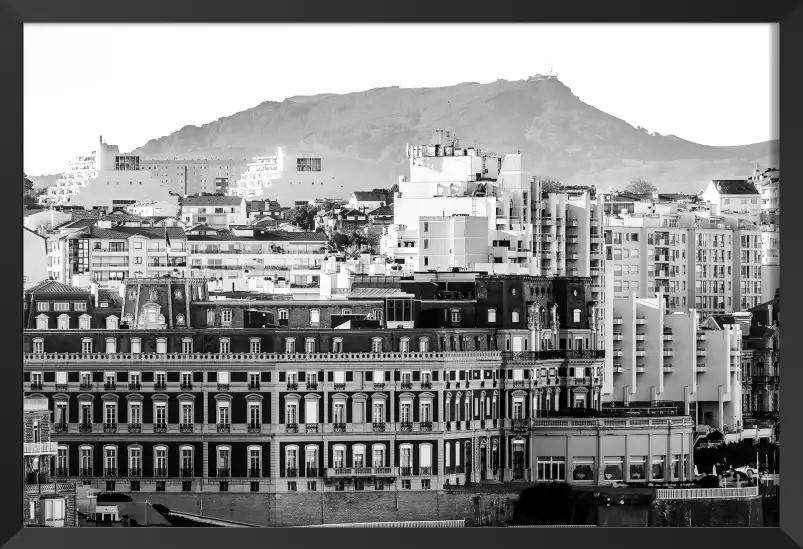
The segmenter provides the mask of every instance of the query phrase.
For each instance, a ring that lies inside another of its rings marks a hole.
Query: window
[[[82,338],[82,353],[84,354],[88,354],[92,353],[92,340],[88,338],[84,338],[83,340]]]
[[[156,342],[157,354],[166,354],[167,352],[167,339],[165,338],[157,338]]]
[[[218,467],[217,476],[219,477],[230,477],[230,465],[231,449],[227,446],[222,446],[217,448],[217,455]]]
[[[261,340],[258,338],[251,338],[250,341],[250,351],[252,354],[256,354],[261,352]]]
[[[33,346],[33,353],[38,354],[42,354],[44,351],[44,340],[40,338],[36,338],[32,340]]]
[[[604,461],[603,478],[606,480],[623,480],[623,467],[624,457],[614,456],[616,457],[605,457]]]
[[[680,461],[681,455],[677,454],[672,455],[671,467],[671,471],[672,479],[676,480],[680,478]]]
[[[565,458],[561,457],[545,457],[539,456],[537,459],[537,481],[565,481]]]
[[[315,353],[315,339],[311,338],[306,338],[305,341],[305,353],[310,354]]]
[[[226,426],[230,424],[230,402],[227,400],[222,400],[217,403],[218,409],[218,419],[217,423],[222,426]]]
[[[665,456],[652,456],[652,480],[665,480]]]
[[[129,403],[129,424],[137,425],[141,424],[141,403],[138,401],[134,401]]]
[[[112,354],[116,353],[116,338],[106,338],[106,353],[108,354]]]
[[[45,512],[44,517],[45,521],[65,521],[66,501],[62,498],[50,498],[45,500],[44,499],[45,507]]]
[[[37,302],[37,311],[49,311],[50,309],[50,303],[48,302]]]
[[[232,311],[229,309],[225,309],[221,310],[221,324],[224,325],[230,325],[232,321]]]
[[[116,419],[116,403],[112,402],[104,402],[104,420],[105,426],[115,426],[117,422]]]
[[[573,457],[573,465],[572,478],[576,481],[594,481],[595,458],[592,456],[590,457]]]
[[[383,352],[382,351],[382,339],[377,337],[372,339],[372,352],[377,353]]]
[[[491,323],[495,323],[496,321],[496,309],[489,309],[488,312],[488,322]]]
[[[285,424],[298,424],[298,416],[297,412],[298,410],[298,406],[296,402],[286,403],[286,410]]]
[[[342,353],[343,351],[343,342],[342,338],[333,338],[332,345],[332,352],[335,353]]]
[[[580,313],[581,313],[580,309],[574,309],[573,312],[573,322],[576,323],[580,323]]]
[[[352,310],[347,308],[343,308],[345,309],[342,309],[342,315],[350,315],[352,314]]]
[[[228,354],[230,351],[230,339],[228,338],[220,338],[219,342],[220,344],[220,354]]]
[[[410,348],[409,342],[409,338],[403,336],[400,340],[400,352],[406,353],[410,351],[409,346]]]
[[[310,322],[312,327],[318,327],[320,323],[320,310],[316,309],[314,309],[310,311]]]
[[[261,407],[259,402],[253,401],[248,402],[248,424],[250,429],[261,426]]]
[[[114,330],[118,329],[119,319],[115,316],[111,316],[106,318],[106,329],[109,330]]]
[[[166,426],[167,422],[167,409],[166,402],[155,402],[155,416],[154,420],[155,426]]]
[[[629,479],[633,481],[639,481],[646,480],[647,476],[646,467],[647,456],[630,456],[629,463]]]
[[[191,426],[194,424],[193,409],[193,403],[190,401],[181,401],[181,418],[180,418],[182,426]]]
[[[425,337],[421,337],[419,340],[419,351],[423,353],[429,352],[429,338]]]
[[[454,323],[460,323],[461,313],[459,309],[451,309],[451,322]]]
[[[36,318],[36,322],[37,330],[47,330],[48,328],[49,322],[49,318],[48,316],[43,314],[44,315],[40,315]]]
[[[374,309],[372,315],[374,320],[375,320],[381,323],[383,319],[383,310],[381,309]]]
[[[285,341],[285,353],[287,354],[291,354],[295,353],[295,338],[286,338]]]
[[[372,464],[373,467],[385,467],[385,445],[378,444],[373,446],[372,451],[372,457],[373,455]]]
[[[69,328],[69,323],[70,319],[68,315],[60,315],[57,320],[58,324],[57,325],[59,330],[68,330]]]
[[[514,310],[511,314],[511,321],[514,323],[518,323],[519,321],[519,312],[515,311]]]

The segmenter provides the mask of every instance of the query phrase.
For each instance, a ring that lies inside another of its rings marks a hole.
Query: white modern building
[[[247,211],[245,198],[238,196],[230,196],[213,195],[209,196],[190,196],[183,199],[181,207],[181,218],[189,226],[201,224],[216,228],[225,228],[236,225],[245,225],[247,221]]]

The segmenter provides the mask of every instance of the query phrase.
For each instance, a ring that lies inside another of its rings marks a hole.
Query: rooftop
[[[265,231],[255,227],[253,236],[237,236],[230,230],[223,229],[219,230],[208,228],[194,227],[193,232],[204,229],[208,233],[204,235],[188,234],[187,239],[191,241],[256,241],[279,242],[326,242],[326,237],[324,233],[318,232]]]
[[[182,206],[189,206],[193,207],[204,206],[240,206],[243,200],[242,197],[214,195],[212,196],[191,196],[183,198]]]
[[[51,293],[59,294],[68,293],[85,294],[89,293],[89,290],[72,286],[51,280],[45,280],[26,290],[26,293],[34,294]]]
[[[759,193],[753,182],[745,180],[713,180],[714,185],[719,193],[729,195],[758,195]]]
[[[385,196],[381,194],[369,191],[355,191],[353,194],[357,201],[376,201],[385,202]]]

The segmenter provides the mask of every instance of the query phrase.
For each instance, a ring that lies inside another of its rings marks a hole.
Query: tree
[[[317,209],[314,205],[306,204],[305,205],[297,206],[289,210],[287,216],[288,221],[303,230],[312,230],[314,227],[314,222],[317,211]]]
[[[37,197],[46,192],[42,189],[36,189],[32,180],[27,177],[27,174],[23,173],[23,203],[25,208],[36,208],[38,204]]]
[[[541,193],[556,193],[560,191],[563,185],[559,180],[554,179],[550,177],[545,177],[540,179],[541,189]]]
[[[636,178],[631,180],[625,188],[626,191],[635,194],[651,194],[657,191],[657,187],[653,184],[641,178]]]

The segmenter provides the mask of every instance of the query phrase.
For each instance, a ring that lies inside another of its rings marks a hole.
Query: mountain
[[[55,185],[58,178],[61,177],[61,174],[51,174],[47,175],[28,175],[28,177],[33,183],[35,188],[46,188]]]
[[[323,157],[328,166],[349,172],[349,181],[341,181],[347,191],[390,186],[408,171],[404,156],[406,143],[427,143],[436,128],[452,129],[465,147],[475,144],[500,153],[522,151],[525,168],[532,174],[558,178],[565,184],[591,184],[622,189],[633,177],[642,177],[667,192],[699,192],[709,180],[742,177],[751,174],[755,165],[778,166],[778,140],[735,147],[717,147],[698,144],[670,135],[652,134],[582,102],[562,81],[552,78],[488,83],[466,83],[440,88],[410,88],[390,87],[340,95],[330,94],[291,97],[280,102],[270,101],[199,127],[187,126],[171,135],[151,140],[133,152],[150,158],[210,154],[228,158],[241,158],[269,154],[282,145]]]

